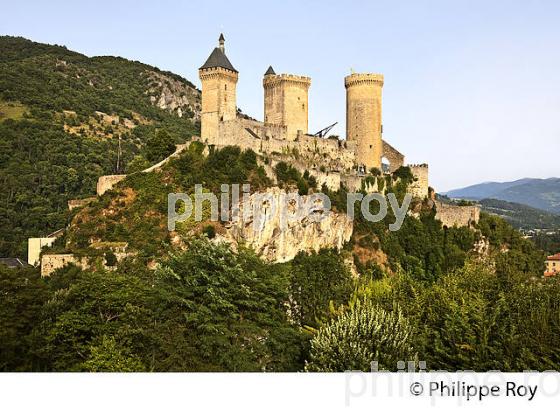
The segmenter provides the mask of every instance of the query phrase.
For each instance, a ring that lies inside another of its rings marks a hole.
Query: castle
[[[308,128],[308,94],[312,78],[291,74],[276,74],[271,65],[263,76],[264,100],[264,121],[258,121],[240,113],[236,103],[236,88],[239,74],[228,58],[225,51],[225,40],[223,34],[219,38],[219,43],[199,70],[202,87],[201,140],[210,146],[221,147],[231,145],[252,149],[257,153],[272,156],[272,163],[291,157],[290,162],[302,172],[306,170],[321,183],[336,191],[342,183],[350,190],[358,190],[363,187],[362,179],[374,168],[389,174],[404,165],[404,156],[382,138],[382,90],[384,82],[383,75],[369,73],[361,74],[353,73],[343,79],[346,90],[346,139],[323,138],[320,133],[310,134]],[[409,165],[416,181],[410,189],[413,195],[423,198],[428,195],[428,164]]]
[[[261,159],[268,175],[275,180],[274,166],[282,161],[315,178],[318,186],[325,185],[334,192],[343,186],[349,191],[385,192],[387,186],[383,180],[406,163],[403,155],[383,139],[382,102],[383,75],[370,73],[362,74],[353,73],[343,79],[346,90],[346,139],[341,140],[337,137],[324,138],[324,132],[310,134],[308,128],[308,94],[311,83],[310,77],[288,74],[276,74],[272,67],[267,68],[263,78],[264,98],[264,121],[258,121],[240,113],[236,103],[236,88],[239,74],[225,54],[225,38],[220,34],[219,43],[198,71],[202,85],[201,135],[192,139],[202,141],[209,149],[234,146],[255,151]],[[287,230],[279,230],[276,218],[272,220],[257,235],[245,222],[227,227],[229,239],[247,244],[268,260],[279,262],[290,260],[299,252],[332,247],[340,248],[352,238],[353,223],[342,214],[333,213],[319,223],[292,224]],[[414,197],[431,201],[437,212],[436,217],[445,226],[471,226],[478,221],[480,211],[477,206],[461,206],[439,203],[428,186],[428,164],[408,165],[415,180],[407,189]],[[91,263],[87,258],[72,254],[42,254],[41,259],[41,274],[47,276],[56,269],[71,263],[86,267]],[[29,238],[29,263],[37,264],[42,247],[51,245],[55,240],[48,238]],[[128,175],[106,175],[98,178],[97,195],[102,196]],[[144,173],[155,172],[189,146],[188,142],[177,147],[175,152],[158,163],[140,172]],[[113,250],[118,262],[134,253],[127,250],[127,242],[122,242]],[[69,201],[69,208],[84,207],[95,198]],[[276,201],[280,193],[278,186],[269,189]]]

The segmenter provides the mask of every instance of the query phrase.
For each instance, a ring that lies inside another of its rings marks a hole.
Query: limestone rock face
[[[192,87],[176,79],[166,75],[152,71],[151,70],[148,74],[151,85],[147,93],[151,94],[150,100],[152,104],[163,110],[174,113],[180,117],[186,115],[196,120],[200,119],[201,99],[200,93],[193,85]]]
[[[234,210],[232,221],[227,226],[226,239],[231,242],[242,244],[252,248],[263,258],[272,262],[285,262],[291,260],[301,251],[317,251],[322,248],[340,248],[350,239],[353,229],[352,221],[346,215],[329,211],[328,207],[319,194],[300,196],[295,192],[288,192],[277,187],[272,187],[263,192],[253,194],[245,199],[241,199],[237,218]]]

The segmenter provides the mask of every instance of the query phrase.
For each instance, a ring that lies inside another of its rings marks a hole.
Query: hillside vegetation
[[[479,201],[484,211],[501,216],[516,228],[525,229],[560,229],[560,215],[545,211],[525,205],[496,199],[484,199]]]
[[[65,226],[68,221],[67,200],[95,195],[95,186],[98,177],[104,174],[121,173],[140,169],[159,160],[173,150],[173,145],[185,141],[198,132],[197,118],[200,102],[200,93],[190,82],[178,76],[141,63],[115,57],[96,57],[90,58],[62,47],[37,43],[21,38],[2,36],[0,40],[0,184],[0,256],[25,257],[27,237],[44,235]],[[122,157],[117,165],[119,137],[121,141]]]
[[[341,251],[325,249],[317,253],[300,253],[290,263],[269,264],[241,245],[235,252],[229,245],[208,240],[225,229],[220,223],[186,221],[170,234],[165,227],[168,192],[191,192],[195,183],[202,183],[205,190],[218,193],[221,183],[250,183],[255,190],[272,185],[254,152],[228,147],[203,155],[201,143],[192,143],[186,151],[155,173],[131,175],[97,200],[77,212],[65,237],[52,251],[68,251],[109,262],[110,253],[96,245],[129,242],[130,256],[109,271],[98,262],[83,270],[71,265],[42,280],[34,270],[19,272],[0,268],[1,287],[11,302],[1,305],[0,318],[8,331],[0,334],[0,368],[6,370],[93,371],[319,371],[368,370],[372,360],[378,360],[381,369],[395,370],[397,360],[426,360],[430,369],[514,370],[559,368],[560,352],[553,339],[560,329],[557,279],[541,280],[543,255],[500,217],[484,214],[475,230],[460,228],[443,229],[427,200],[413,204],[420,217],[407,217],[400,231],[389,232],[390,217],[375,223],[356,218],[352,240]],[[275,169],[285,184],[310,190],[315,183],[287,165]],[[410,181],[409,170],[402,168],[398,179],[387,178],[389,189],[401,200]],[[344,189],[334,192],[322,187],[338,211],[345,211]],[[479,242],[487,243],[486,251],[474,250]],[[358,275],[352,274],[349,261],[354,261]],[[373,201],[371,212],[377,212]]]

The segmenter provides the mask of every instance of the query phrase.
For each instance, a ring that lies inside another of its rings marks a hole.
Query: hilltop
[[[118,57],[88,57],[60,46],[37,43],[20,37],[1,36],[0,41],[0,178],[3,184],[0,193],[0,255],[24,257],[26,253],[26,239],[31,236],[43,236],[66,225],[68,216],[67,200],[95,195],[96,179],[103,174],[123,173],[143,168],[158,161],[173,151],[175,144],[183,142],[199,132],[200,92],[191,82],[179,76],[142,63]],[[122,153],[119,159],[119,140]]]

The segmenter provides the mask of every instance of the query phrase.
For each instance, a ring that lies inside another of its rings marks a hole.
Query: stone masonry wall
[[[394,172],[400,167],[404,165],[404,155],[397,150],[384,140],[382,140],[383,150],[383,155],[389,162],[389,172]]]
[[[424,198],[428,196],[429,181],[428,180],[428,173],[429,171],[428,164],[414,164],[409,166],[412,173],[416,180],[409,186],[409,193],[416,197],[420,198]]]
[[[126,178],[126,175],[105,175],[107,176],[102,176],[98,179],[96,191],[98,196],[103,195],[107,191],[111,189],[115,185]]]
[[[450,227],[456,226],[460,227],[464,226],[468,227],[473,225],[474,223],[478,223],[480,216],[480,209],[477,205],[467,206],[461,206],[445,203],[438,201],[434,201],[436,208],[436,218],[442,222],[443,226]]]

